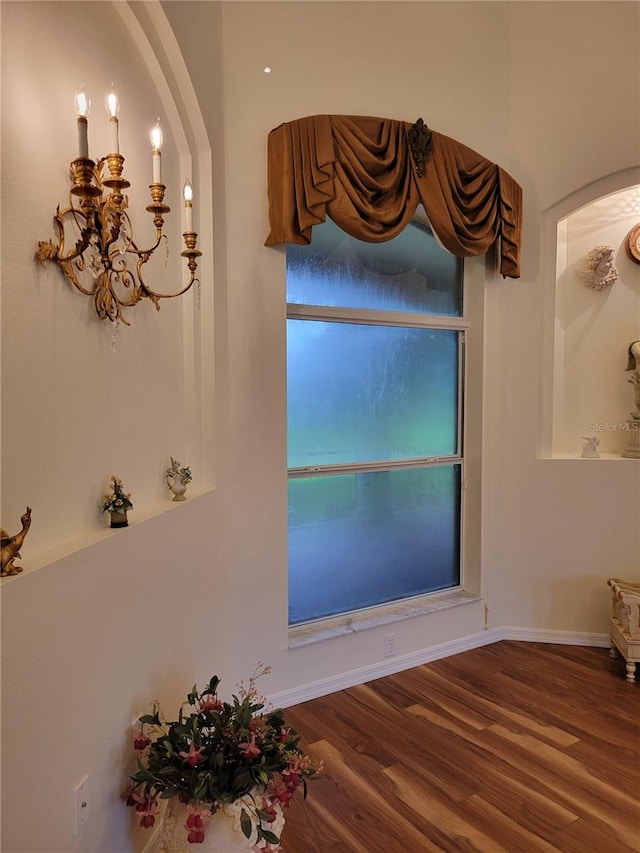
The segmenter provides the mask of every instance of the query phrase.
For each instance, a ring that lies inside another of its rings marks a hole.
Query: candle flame
[[[156,152],[160,152],[162,146],[163,140],[163,136],[161,128],[160,128],[159,119],[158,121],[151,131],[150,134],[150,139],[153,151]]]
[[[106,96],[106,107],[107,111],[111,118],[117,118],[119,114],[119,102],[117,96],[112,89]]]
[[[83,86],[76,94],[74,99],[76,116],[86,118],[88,115],[90,110],[91,102],[84,89]]]

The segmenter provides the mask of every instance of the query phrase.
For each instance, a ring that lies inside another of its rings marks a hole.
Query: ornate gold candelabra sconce
[[[147,296],[160,310],[160,300],[180,296],[188,291],[196,281],[197,259],[202,253],[196,248],[198,234],[192,230],[192,189],[188,181],[184,187],[186,229],[184,233],[185,249],[180,255],[188,260],[189,280],[180,290],[170,293],[160,293],[152,289],[144,277],[144,268],[162,241],[164,216],[171,209],[163,202],[166,188],[161,179],[161,157],[162,133],[158,122],[151,132],[153,159],[153,180],[150,186],[151,202],[145,209],[152,214],[156,232],[155,240],[148,248],[140,248],[134,239],[132,223],[127,212],[128,198],[122,193],[131,185],[123,176],[124,158],[119,152],[118,129],[118,102],[114,92],[108,93],[106,101],[111,124],[113,153],[108,154],[96,163],[88,157],[87,118],[90,102],[83,90],[76,95],[80,156],[70,163],[71,188],[68,207],[61,209],[58,204],[54,220],[59,242],[39,241],[36,258],[43,267],[46,260],[57,263],[70,283],[81,293],[93,297],[99,318],[129,324],[122,312]]]

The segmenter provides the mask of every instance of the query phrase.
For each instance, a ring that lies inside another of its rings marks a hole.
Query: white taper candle
[[[153,183],[162,183],[161,170],[161,149],[163,140],[163,136],[158,119],[158,121],[150,133],[150,138],[153,154]]]

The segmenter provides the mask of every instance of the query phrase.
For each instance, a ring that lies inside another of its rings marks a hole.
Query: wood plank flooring
[[[301,733],[303,747],[326,764],[322,778],[310,784],[307,801],[297,798],[288,810],[283,840],[283,853],[393,853],[440,851],[471,853],[629,853],[640,850],[640,683],[626,683],[624,662],[610,658],[608,649],[503,641],[409,670],[287,709],[287,721]]]

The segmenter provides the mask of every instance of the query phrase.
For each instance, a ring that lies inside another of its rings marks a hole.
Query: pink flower
[[[295,789],[291,790],[284,784],[278,784],[275,788],[274,795],[281,806],[285,808],[289,805],[295,794]]]
[[[297,788],[300,783],[299,770],[297,766],[290,765],[289,767],[282,771],[282,776],[284,781],[288,788]]]
[[[262,811],[266,814],[266,818],[267,822],[273,822],[277,817],[276,805],[277,799],[269,797],[265,797],[263,802]]]
[[[146,798],[142,796],[136,791],[132,790],[127,799],[127,805],[135,806],[136,812],[140,815],[139,825],[144,828],[149,828],[153,826],[155,822],[155,817],[159,812],[159,807],[157,802],[153,797]]]
[[[189,843],[203,843],[205,835],[204,831],[206,827],[203,818],[211,816],[211,811],[207,809],[198,809],[197,806],[187,805],[186,810],[188,815],[184,825],[188,832],[187,839]]]
[[[184,758],[190,767],[195,767],[201,759],[204,751],[204,746],[197,749],[192,741],[188,752],[182,751],[178,753],[180,757]]]
[[[200,829],[204,827],[204,823],[203,818],[210,817],[212,812],[208,809],[202,809],[198,810],[196,806],[188,805],[187,804],[186,809],[188,816],[184,826],[188,829]]]
[[[134,739],[133,744],[133,748],[138,751],[143,751],[146,747],[150,745],[151,741],[148,737],[144,736],[139,736]]]
[[[210,713],[216,711],[222,710],[223,704],[218,698],[208,693],[198,704],[198,709],[199,713]]]
[[[249,759],[258,757],[260,754],[260,749],[255,743],[255,733],[251,737],[250,742],[247,742],[239,744],[239,749],[242,753],[244,757]]]

